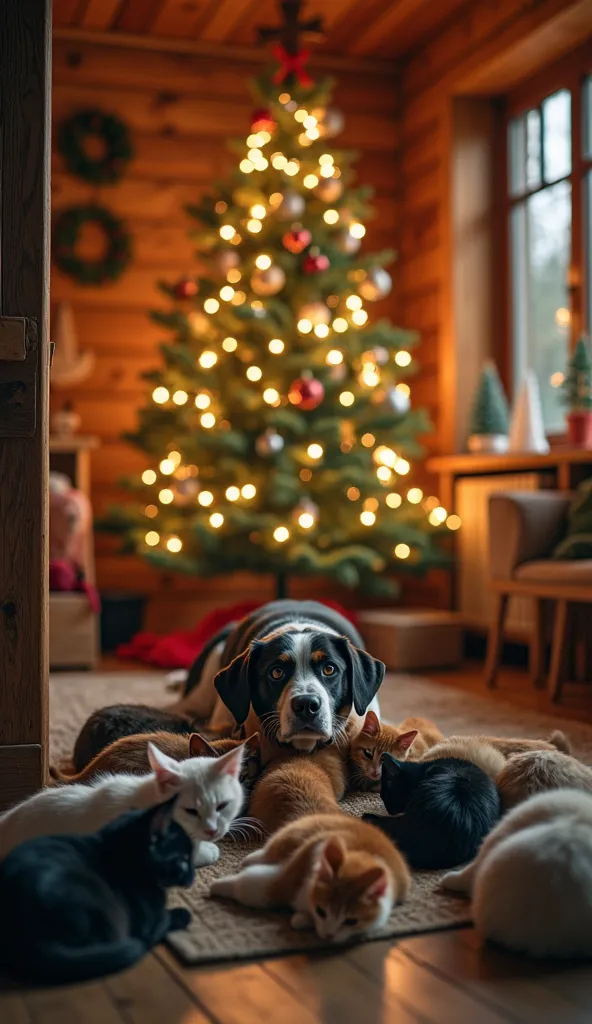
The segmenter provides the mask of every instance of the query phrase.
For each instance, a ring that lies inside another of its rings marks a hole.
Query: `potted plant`
[[[478,388],[476,393],[471,416],[468,444],[469,451],[475,453],[505,453],[508,447],[509,413],[506,397],[495,364],[488,361],[483,367]]]
[[[587,448],[592,448],[592,362],[586,341],[582,336],[578,342],[568,365],[563,387],[564,400],[567,407],[568,441],[572,446]]]

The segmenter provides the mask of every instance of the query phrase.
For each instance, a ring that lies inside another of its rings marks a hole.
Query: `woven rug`
[[[189,930],[170,935],[169,943],[182,961],[189,964],[258,958],[330,948],[311,933],[291,930],[287,914],[258,912],[207,896],[213,878],[234,872],[253,845],[225,841],[220,844],[221,858],[218,864],[200,870],[192,888],[174,893],[171,904],[190,907],[193,917]],[[477,696],[413,676],[389,676],[380,691],[383,717],[396,721],[412,714],[432,718],[447,735],[470,732],[545,738],[554,728],[561,727],[571,739],[576,753],[592,764],[592,727],[518,709],[501,700]],[[51,758],[70,753],[77,731],[93,709],[118,702],[165,704],[169,701],[162,675],[145,671],[141,673],[59,674],[51,677],[50,700]],[[442,872],[417,872],[414,877],[411,893],[406,903],[394,910],[386,926],[375,938],[390,938],[456,927],[469,923],[468,903],[437,891]],[[342,805],[349,813],[360,814],[368,810],[383,811],[380,797],[373,795],[353,795]]]

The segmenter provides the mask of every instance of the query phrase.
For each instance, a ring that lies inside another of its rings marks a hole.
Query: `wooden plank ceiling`
[[[255,44],[257,27],[264,24],[276,24],[278,19],[278,0],[53,0],[55,27],[101,32],[123,33],[158,38],[193,40],[203,43],[249,46]],[[416,48],[470,0],[306,0],[303,16],[323,15],[326,39],[319,49],[329,54],[394,58]]]

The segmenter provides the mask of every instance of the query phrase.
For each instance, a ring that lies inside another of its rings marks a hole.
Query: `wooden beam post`
[[[51,49],[51,0],[2,0],[0,12],[0,316],[25,318],[29,327],[27,356],[22,362],[0,361],[0,809],[24,797],[44,783],[47,775],[47,690],[48,670],[47,599],[48,387],[49,198]]]

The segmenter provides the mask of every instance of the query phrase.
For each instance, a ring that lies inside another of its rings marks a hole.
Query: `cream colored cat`
[[[444,888],[473,895],[473,917],[476,927],[484,936],[513,950],[539,957],[590,957],[592,953],[592,796],[587,793],[566,789],[540,794],[529,799],[508,813],[485,839],[475,860],[465,869],[448,873],[441,882]]]

